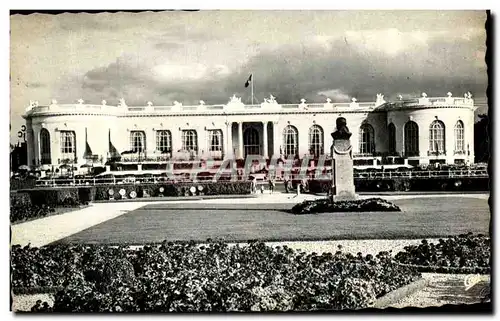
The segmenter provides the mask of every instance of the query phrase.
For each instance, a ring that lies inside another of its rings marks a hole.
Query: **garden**
[[[54,293],[54,306],[38,301],[31,311],[78,312],[203,312],[299,311],[361,309],[370,307],[386,295],[420,280],[422,272],[450,265],[456,270],[444,270],[439,273],[454,273],[461,270],[470,272],[470,268],[482,269],[482,273],[489,273],[490,263],[490,239],[483,235],[464,234],[443,239],[435,246],[423,239],[419,246],[408,247],[395,255],[389,252],[381,252],[375,256],[340,252],[317,254],[294,250],[285,246],[272,247],[256,241],[241,245],[231,246],[221,241],[208,240],[204,245],[191,242],[164,242],[160,244],[133,248],[98,245],[48,245],[40,248],[13,246],[11,252],[12,287],[14,294],[29,293]]]

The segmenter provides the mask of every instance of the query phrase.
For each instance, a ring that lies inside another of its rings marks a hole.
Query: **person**
[[[257,181],[256,177],[253,177],[252,184],[252,192],[255,194],[257,191]]]
[[[275,182],[273,177],[270,177],[269,180],[269,189],[271,194],[273,193],[275,185]]]
[[[285,176],[284,179],[285,192],[288,193],[289,191],[289,177],[287,176]]]

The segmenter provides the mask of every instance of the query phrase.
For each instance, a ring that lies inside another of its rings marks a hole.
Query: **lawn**
[[[293,206],[289,204],[238,204],[236,200],[234,204],[199,204],[195,203],[169,204],[154,204],[145,206],[61,240],[56,243],[95,243],[118,244],[140,244],[160,242],[164,240],[172,241],[191,240],[202,242],[209,238],[221,238],[229,242],[244,241],[256,239],[268,241],[364,239],[405,239],[438,237],[470,232],[477,233],[488,233],[490,214],[487,200],[466,197],[460,198],[443,196],[442,198],[419,198],[395,200],[396,205],[401,206],[402,212],[332,213],[312,215],[294,215],[286,212]]]

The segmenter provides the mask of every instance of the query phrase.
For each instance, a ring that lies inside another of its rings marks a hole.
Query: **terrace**
[[[114,115],[123,117],[142,114],[160,114],[171,113],[194,114],[209,114],[218,113],[229,114],[233,113],[242,114],[248,114],[265,112],[280,113],[299,112],[304,113],[327,112],[349,112],[356,111],[365,112],[377,110],[386,110],[412,108],[432,108],[441,107],[445,108],[450,106],[474,108],[474,101],[469,93],[465,94],[463,98],[452,97],[450,92],[447,97],[428,97],[424,92],[421,98],[404,99],[400,97],[400,101],[386,102],[381,94],[378,93],[376,102],[357,102],[356,97],[349,103],[332,102],[329,98],[325,103],[307,103],[305,99],[296,104],[279,104],[272,95],[260,104],[243,104],[240,97],[233,96],[227,104],[206,105],[202,100],[198,105],[184,105],[178,101],[169,106],[156,106],[150,101],[144,106],[128,106],[122,98],[117,106],[109,105],[104,100],[101,105],[93,104],[87,104],[81,99],[75,104],[59,104],[54,99],[50,105],[42,106],[36,101],[31,101],[26,110],[26,116],[38,114],[54,113],[58,114],[77,113]]]

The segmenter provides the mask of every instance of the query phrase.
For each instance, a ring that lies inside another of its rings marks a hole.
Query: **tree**
[[[481,119],[474,124],[474,143],[475,163],[486,163],[489,161],[490,153],[490,143],[489,122],[489,118],[487,114],[477,115]]]

